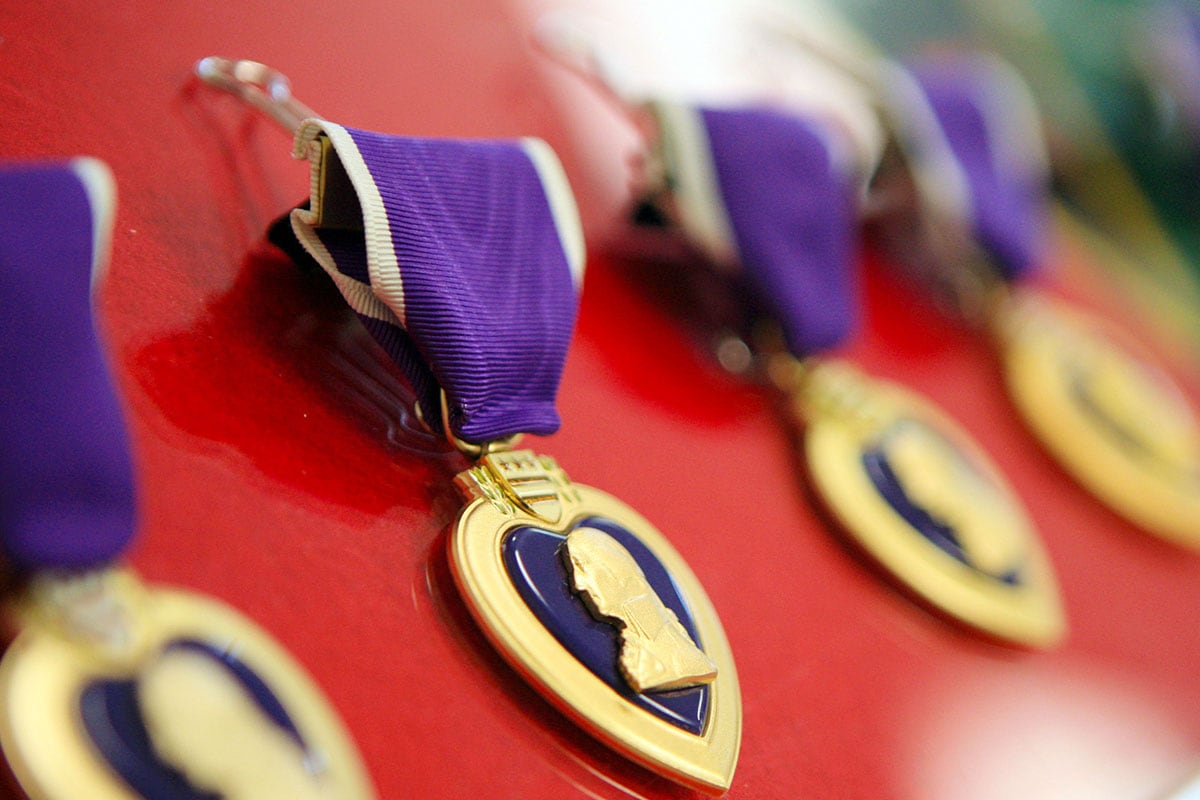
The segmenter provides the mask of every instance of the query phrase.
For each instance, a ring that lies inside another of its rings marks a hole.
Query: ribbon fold
[[[786,344],[795,356],[803,357],[835,347],[847,337],[857,322],[853,263],[856,222],[856,179],[851,166],[835,156],[836,141],[829,125],[799,114],[770,108],[705,108],[658,102],[651,106],[659,122],[661,152],[678,221],[688,239],[717,267],[743,274],[760,306],[782,326]]]
[[[292,229],[303,248],[326,272],[370,332],[411,381],[426,418],[439,413],[441,391],[447,396],[451,431],[466,442],[483,443],[518,433],[550,434],[560,426],[555,398],[573,328],[585,260],[582,233],[574,200],[558,160],[549,146],[537,138],[512,141],[423,139],[381,135],[314,119],[304,122],[296,135],[295,155],[312,164],[311,203],[290,213]]]

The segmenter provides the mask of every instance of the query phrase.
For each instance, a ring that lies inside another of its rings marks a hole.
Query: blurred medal
[[[15,585],[9,609],[20,630],[0,661],[0,746],[19,787],[33,800],[101,800],[289,797],[317,800],[367,800],[375,796],[358,755],[339,719],[303,669],[262,629],[226,605],[195,593],[141,584],[132,572],[114,565],[134,533],[133,477],[121,414],[93,327],[91,297],[103,283],[116,199],[106,166],[90,158],[68,162],[3,166],[0,172],[0,313],[7,325],[0,347],[5,376],[0,391],[0,540]]]
[[[892,69],[892,113],[899,143],[914,186],[918,221],[905,217],[882,222],[895,250],[910,261],[923,260],[932,280],[948,286],[967,316],[983,320],[996,336],[1012,401],[1032,432],[1078,482],[1115,511],[1147,531],[1176,544],[1200,550],[1200,422],[1182,390],[1148,352],[1110,322],[1042,295],[1030,283],[1044,262],[1046,238],[1050,222],[1047,163],[1036,110],[1027,88],[1012,69],[994,57],[950,52],[903,70]],[[927,244],[940,236],[942,247]]]
[[[811,94],[799,105],[774,101],[709,106],[628,96],[596,69],[605,63],[576,31],[547,32],[547,49],[599,82],[618,99],[647,139],[632,220],[643,230],[688,246],[683,261],[711,268],[695,272],[701,281],[719,277],[726,297],[733,297],[742,321],[734,324],[740,342],[752,341],[758,351],[748,355],[787,396],[789,410],[804,431],[800,446],[817,495],[853,542],[911,591],[947,615],[992,636],[1030,647],[1051,647],[1065,634],[1065,623],[1049,561],[1022,506],[997,469],[961,429],[927,401],[890,382],[869,377],[847,363],[823,357],[844,341],[856,324],[853,253],[860,191],[878,156],[879,132],[862,121],[873,117],[847,93]],[[837,86],[846,81],[812,61],[807,83]],[[755,334],[768,319],[778,335]]]

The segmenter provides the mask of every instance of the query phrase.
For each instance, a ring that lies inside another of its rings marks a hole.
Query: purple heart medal
[[[294,155],[311,163],[312,191],[309,206],[291,212],[291,230],[308,255],[324,269],[372,335],[410,379],[424,420],[440,419],[440,430],[475,465],[455,478],[466,500],[449,536],[449,562],[465,603],[495,647],[527,681],[591,734],[626,756],[680,783],[720,794],[730,786],[741,739],[740,695],[733,660],[717,615],[695,576],[665,538],[636,511],[599,490],[572,482],[551,458],[512,447],[520,433],[550,434],[560,425],[554,401],[573,327],[584,264],[584,244],[573,196],[554,152],[538,138],[515,141],[415,139],[364,132],[324,121],[289,98],[284,77],[263,65],[212,58],[198,64],[200,78],[245,97],[297,133]]]
[[[848,116],[839,108],[843,96],[810,115],[768,106],[699,107],[675,102],[622,103],[641,129],[650,133],[632,219],[691,247],[691,263],[702,261],[728,277],[739,307],[752,324],[735,326],[751,331],[756,320],[769,319],[779,327],[781,343],[759,347],[765,374],[788,396],[788,410],[803,430],[800,447],[817,495],[850,540],[906,587],[946,615],[997,638],[1030,647],[1050,647],[1062,638],[1066,626],[1050,564],[1024,508],[994,464],[961,428],[928,401],[894,383],[871,378],[846,362],[814,357],[841,344],[855,324],[853,260],[858,174],[870,174],[870,137],[846,133],[865,129],[856,109]],[[599,58],[579,59],[579,49],[561,56],[597,79]],[[610,81],[601,86],[622,98]]]
[[[284,797],[311,800],[368,800],[375,796],[359,757],[339,719],[310,678],[272,637],[233,609],[201,594],[141,584],[130,570],[111,565],[126,548],[135,526],[132,470],[118,402],[106,372],[92,320],[91,295],[104,279],[115,201],[111,174],[98,160],[80,159],[68,162],[0,167],[0,314],[7,326],[0,347],[5,377],[0,390],[0,542],[18,588],[11,608],[21,630],[0,661],[0,742],[9,767],[24,793],[34,800],[104,800]]]
[[[933,280],[948,286],[957,306],[969,320],[982,320],[995,334],[1011,398],[1027,426],[1075,480],[1123,517],[1162,539],[1200,551],[1200,421],[1181,390],[1149,355],[1112,324],[1041,296],[1022,285],[1042,264],[1050,218],[1047,163],[1036,108],[1026,86],[1012,68],[992,56],[956,55],[892,72],[891,113],[917,201],[918,225],[896,219],[883,223],[885,235],[907,227],[907,240],[893,240],[898,252],[923,260]],[[911,230],[958,243],[949,258],[911,241]]]

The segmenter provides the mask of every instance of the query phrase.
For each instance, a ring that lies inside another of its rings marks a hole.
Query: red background
[[[290,137],[231,98],[193,85],[188,70],[204,54],[253,57],[286,71],[303,100],[331,119],[365,129],[419,135],[542,136],[562,152],[595,242],[620,197],[629,131],[579,83],[538,58],[527,44],[530,10],[513,2],[389,3],[184,4],[125,1],[101,3],[6,3],[0,10],[0,109],[6,158],[97,155],[113,166],[120,192],[111,277],[101,305],[139,462],[142,529],[130,559],[147,580],[197,588],[236,605],[282,641],[325,689],[356,738],[382,797],[683,797],[691,794],[611,754],[560,717],[496,657],[470,622],[447,579],[444,530],[458,507],[449,479],[464,463],[417,430],[402,405],[403,385],[325,282],[301,274],[260,238],[268,221],[305,196],[307,169],[289,159]],[[1038,450],[1012,413],[986,342],[941,320],[877,263],[866,269],[867,325],[842,353],[873,373],[902,380],[942,405],[979,439],[1023,496],[1057,568],[1071,625],[1070,641],[1054,652],[1031,655],[981,640],[911,604],[843,548],[816,514],[799,477],[793,441],[774,397],[720,371],[679,321],[654,304],[630,267],[593,256],[561,395],[564,430],[540,445],[577,480],[602,487],[648,515],[688,559],[722,616],[739,667],[746,719],[741,761],[730,797],[1130,798],[1162,796],[1200,761],[1200,558],[1155,542],[1092,501]],[[1057,263],[1082,298],[1114,312],[1083,250],[1064,242]]]

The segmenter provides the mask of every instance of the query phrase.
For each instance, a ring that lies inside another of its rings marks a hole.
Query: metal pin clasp
[[[241,59],[230,59],[217,56],[209,56],[199,60],[194,67],[195,75],[203,82],[231,93],[268,115],[290,132],[295,132],[306,119],[320,116],[292,94],[290,82],[282,72],[256,61]]]
[[[146,592],[132,572],[112,567],[82,572],[45,571],[34,576],[26,590],[17,600],[13,611],[23,627],[36,627],[82,646],[90,656],[110,665],[134,663],[146,648],[145,632],[141,623]]]
[[[490,454],[509,451],[521,440],[523,434],[519,433],[500,439],[486,442],[479,444],[465,441],[457,436],[453,431],[450,422],[450,415],[449,402],[446,392],[443,388],[440,392],[440,405],[442,432],[445,438],[451,443],[464,455],[473,460],[478,460]]]

